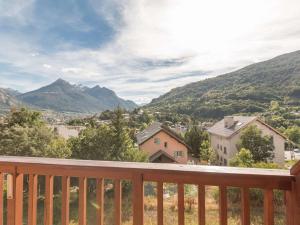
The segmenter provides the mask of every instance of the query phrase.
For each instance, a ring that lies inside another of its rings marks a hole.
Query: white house
[[[283,166],[284,162],[284,156],[285,144],[286,138],[279,132],[259,119],[258,117],[252,116],[253,117],[245,116],[227,116],[220,121],[215,124],[210,128],[208,130],[210,137],[211,146],[216,152],[221,165],[228,165],[230,159],[236,155],[237,151],[237,145],[240,139],[241,133],[242,130],[251,125],[255,125],[261,130],[263,135],[267,135],[273,137],[274,151],[274,157],[273,162]]]

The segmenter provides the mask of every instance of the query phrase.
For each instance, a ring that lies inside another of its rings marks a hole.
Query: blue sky
[[[59,78],[89,86],[98,85],[113,89],[120,96],[143,104],[175,87],[231,71],[252,63],[271,58],[277,55],[300,49],[300,4],[298,0],[244,0],[229,0],[225,1],[213,0],[101,0],[0,0],[0,87],[9,87],[24,92],[38,88]]]

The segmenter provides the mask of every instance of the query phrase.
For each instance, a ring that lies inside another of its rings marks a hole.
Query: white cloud
[[[90,81],[113,89],[123,97],[140,102],[149,101],[153,98],[173,88],[208,76],[212,76],[284,53],[300,49],[300,2],[296,0],[250,0],[246,1],[234,0],[152,0],[104,1],[103,6],[97,1],[91,0],[98,11],[99,15],[104,16],[114,27],[117,31],[116,36],[104,47],[93,49],[62,50],[46,54],[36,47],[33,41],[28,39],[24,42],[23,37],[13,37],[8,34],[0,34],[0,41],[3,45],[0,50],[0,62],[9,64],[24,72],[31,74],[40,74],[46,78],[53,80],[59,77],[75,82],[81,82]],[[161,61],[182,58],[187,59],[184,63],[165,66],[150,66],[140,61]],[[186,76],[176,79],[170,78],[193,71],[212,71],[205,76]],[[30,10],[29,6],[23,6],[22,13],[28,15],[24,8]],[[121,18],[116,17],[112,10],[118,9],[118,14]],[[19,10],[15,9],[10,15]],[[42,69],[39,65],[43,65]]]

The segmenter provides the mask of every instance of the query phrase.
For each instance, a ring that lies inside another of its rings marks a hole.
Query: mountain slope
[[[13,107],[21,105],[21,104],[10,92],[10,91],[5,90],[7,89],[0,88],[0,111],[6,111]]]
[[[92,88],[85,88],[84,92],[91,96],[95,97],[98,101],[99,101],[108,109],[113,109],[119,106],[122,108],[128,109],[131,110],[137,107],[137,105],[132,101],[122,99],[117,96],[114,91],[111,90],[104,87],[97,86],[99,85],[96,86]]]
[[[61,79],[59,79],[53,83],[49,85],[33,91],[19,95],[17,96],[19,100],[26,103],[40,108],[63,112],[94,113],[109,109],[113,109],[117,107],[119,102],[123,104],[119,104],[127,109],[132,109],[131,105],[127,104],[130,106],[125,105],[126,101],[117,97],[115,93],[109,89],[103,88],[90,88],[73,85]]]
[[[276,57],[270,60],[250,65],[237,71],[189,84],[182,87],[176,88],[154,100],[145,108],[163,111],[174,112],[181,114],[185,114],[203,118],[219,118],[225,115],[237,113],[244,113],[263,112],[269,105],[270,101],[275,100],[288,105],[300,105],[300,51],[297,51]]]

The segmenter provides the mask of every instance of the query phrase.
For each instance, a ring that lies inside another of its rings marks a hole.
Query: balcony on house
[[[156,187],[156,225],[164,225],[164,198],[163,185],[167,183],[173,183],[177,185],[177,206],[176,210],[178,225],[185,225],[185,185],[189,184],[196,185],[198,193],[197,200],[197,216],[193,218],[194,224],[206,225],[205,192],[207,186],[217,186],[219,197],[219,216],[215,218],[217,224],[224,225],[228,224],[228,210],[227,191],[229,187],[236,187],[241,189],[240,225],[250,225],[250,204],[249,189],[258,188],[263,191],[263,224],[268,225],[274,225],[275,216],[273,200],[274,196],[274,190],[279,190],[284,193],[285,205],[285,224],[294,225],[300,224],[300,165],[299,161],[291,170],[256,169],[189,165],[119,162],[39,158],[16,157],[0,157],[0,224],[17,225],[23,224],[36,225],[38,218],[38,191],[39,176],[44,178],[43,224],[52,225],[54,218],[59,218],[59,224],[66,225],[70,223],[70,198],[71,180],[76,178],[78,187],[78,225],[87,225],[87,204],[88,180],[93,179],[95,183],[96,197],[96,212],[94,220],[95,224],[104,225],[104,195],[105,191],[104,184],[106,180],[110,180],[112,184],[111,188],[114,192],[113,199],[113,221],[115,225],[122,225],[122,183],[128,182],[131,186],[132,225],[144,225],[144,184],[151,181]],[[55,178],[60,178],[60,213],[54,214],[54,197],[55,187],[54,182]],[[3,202],[5,191],[5,205]]]

